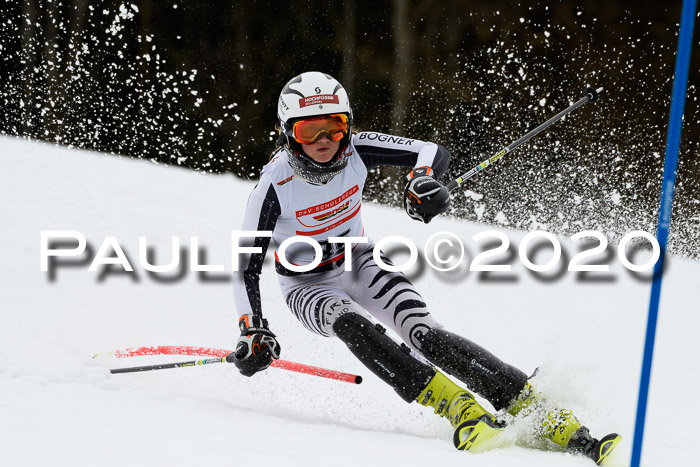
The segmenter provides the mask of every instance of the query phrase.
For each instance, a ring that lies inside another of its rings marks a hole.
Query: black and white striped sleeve
[[[368,170],[374,167],[385,165],[410,167],[414,168],[421,167],[431,167],[437,179],[446,172],[451,156],[450,152],[442,146],[434,143],[373,132],[362,132],[353,136],[353,144]]]
[[[245,254],[239,255],[239,261],[238,270],[233,272],[234,299],[238,315],[251,314],[262,316],[262,312],[259,281],[265,255],[270,242],[270,237],[257,237],[253,238],[241,238],[240,246],[261,247],[261,253]],[[263,175],[248,199],[242,231],[274,231],[277,220],[281,213],[281,206],[274,186],[267,176]]]

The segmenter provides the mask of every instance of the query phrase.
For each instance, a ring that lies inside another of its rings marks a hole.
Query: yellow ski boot
[[[577,454],[581,454],[591,459],[598,465],[602,465],[616,446],[621,440],[621,436],[615,433],[608,434],[600,440],[591,437],[589,429],[581,424],[570,410],[566,409],[549,411],[543,423],[542,427],[543,435],[556,444],[564,447],[567,451]]]
[[[473,452],[478,452],[486,440],[490,439],[503,431],[505,425],[498,421],[477,402],[472,394],[455,384],[439,371],[436,371],[435,375],[417,398],[418,403],[424,406],[434,408],[434,412],[442,417],[446,417],[455,429],[453,440],[455,447],[459,450],[469,450]]]
[[[613,433],[606,436],[599,440],[591,437],[589,429],[581,424],[570,409],[559,409],[545,408],[535,394],[531,385],[528,381],[523,390],[507,410],[511,415],[528,414],[535,410],[542,409],[545,413],[539,432],[546,438],[570,452],[576,454],[581,454],[593,460],[598,465],[602,465],[621,439],[620,435]]]

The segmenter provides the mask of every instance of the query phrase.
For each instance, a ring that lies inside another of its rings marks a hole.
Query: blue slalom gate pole
[[[672,95],[667,133],[666,149],[657,232],[657,237],[660,248],[660,256],[654,268],[654,272],[650,300],[637,408],[631,463],[631,467],[639,467],[640,465],[652,361],[654,347],[663,271],[674,192],[682,125],[682,119],[686,93],[696,7],[696,0],[683,0]]]

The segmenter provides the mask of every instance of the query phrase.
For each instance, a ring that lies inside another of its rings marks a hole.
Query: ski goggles
[[[292,129],[292,135],[296,141],[302,144],[314,144],[322,135],[326,135],[331,141],[339,141],[348,133],[349,127],[349,120],[347,114],[332,114],[327,116],[314,117],[307,119],[299,120],[294,123]]]

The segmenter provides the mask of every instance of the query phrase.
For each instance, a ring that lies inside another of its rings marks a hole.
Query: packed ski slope
[[[230,231],[240,229],[245,201],[254,184],[226,176],[210,176],[144,162],[1,137],[0,142],[0,411],[0,464],[7,466],[180,465],[234,466],[254,462],[269,465],[370,465],[587,466],[590,460],[525,448],[526,427],[516,424],[505,431],[502,447],[480,455],[458,452],[453,449],[449,424],[417,404],[407,405],[358,363],[339,341],[314,336],[300,326],[285,307],[269,260],[262,277],[263,309],[279,339],[285,359],[361,374],[366,380],[358,386],[272,369],[248,380],[228,364],[112,376],[108,368],[179,360],[183,357],[91,358],[95,353],[147,345],[191,345],[231,348],[238,334],[228,273],[209,273],[206,281],[189,271],[171,282],[154,279],[139,265],[138,236],[146,236],[156,252],[154,262],[161,265],[170,259],[172,237],[179,237],[187,251],[192,236],[206,252],[199,262],[230,267]],[[417,268],[410,274],[435,315],[447,328],[473,339],[528,373],[541,368],[533,382],[549,399],[571,408],[597,437],[615,430],[625,436],[611,465],[627,465],[632,441],[649,285],[621,267],[615,256],[605,258],[612,271],[601,280],[578,280],[574,272],[539,281],[515,256],[507,280],[495,272],[485,278],[461,268],[448,274]],[[697,465],[695,442],[700,410],[697,399],[700,382],[699,264],[671,257],[665,277],[643,457],[644,466]],[[77,264],[57,267],[54,279],[40,269],[40,231],[73,230],[84,233],[94,255],[106,236],[115,236],[136,271],[122,274],[87,271],[93,256],[82,256]],[[376,240],[389,235],[409,236],[421,249],[431,234],[448,230],[462,238],[472,257],[477,248],[471,236],[490,228],[444,217],[422,226],[398,210],[367,203],[362,211],[366,232]],[[500,229],[516,244],[526,233]],[[565,250],[575,253],[575,247],[562,238]]]

